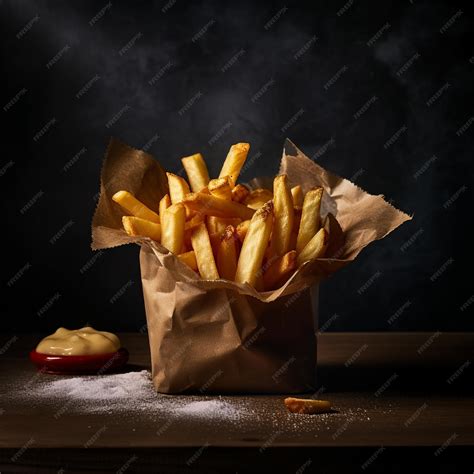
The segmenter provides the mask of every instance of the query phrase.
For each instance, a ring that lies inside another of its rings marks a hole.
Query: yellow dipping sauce
[[[89,326],[75,330],[71,330],[61,327],[53,334],[44,338],[37,346],[36,351],[39,353],[51,355],[61,355],[65,356],[70,355],[74,356],[83,355],[95,355],[111,353],[118,351],[121,346],[120,340],[115,334],[108,332],[98,331]]]

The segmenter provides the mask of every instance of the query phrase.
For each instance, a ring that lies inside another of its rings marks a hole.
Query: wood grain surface
[[[148,409],[138,410],[131,407],[130,412],[82,412],[70,402],[58,415],[58,404],[37,402],[26,404],[13,394],[35,389],[36,384],[59,377],[38,373],[27,358],[27,353],[41,337],[36,335],[1,336],[0,347],[7,347],[0,358],[0,374],[1,414],[0,445],[3,456],[18,460],[48,450],[60,457],[61,450],[72,451],[90,447],[89,452],[99,453],[100,449],[115,450],[121,454],[150,449],[187,449],[187,456],[213,448],[255,448],[261,452],[286,447],[317,448],[364,448],[370,455],[370,449],[423,447],[433,453],[457,446],[472,446],[474,442],[474,402],[469,381],[472,377],[471,362],[474,356],[474,335],[466,333],[330,333],[318,335],[319,392],[308,395],[333,401],[334,413],[312,416],[289,414],[282,403],[284,396],[245,395],[220,397],[187,395],[167,397],[179,403],[196,400],[217,400],[243,410],[245,415],[236,420],[177,417]],[[121,338],[131,355],[127,371],[149,369],[149,352],[146,334],[120,334]]]

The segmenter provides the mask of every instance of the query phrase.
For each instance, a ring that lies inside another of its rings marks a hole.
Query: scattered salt
[[[62,416],[88,414],[133,418],[133,423],[159,422],[161,427],[155,432],[160,436],[173,429],[177,430],[197,424],[214,430],[221,425],[223,433],[230,433],[234,428],[248,430],[248,426],[259,426],[264,431],[292,433],[296,436],[311,432],[316,438],[318,433],[337,433],[345,424],[363,420],[371,421],[371,413],[378,413],[388,417],[394,417],[390,400],[376,400],[368,396],[355,397],[352,393],[327,394],[333,400],[335,408],[334,412],[312,416],[292,414],[287,411],[282,402],[283,397],[182,395],[166,395],[157,393],[154,389],[149,371],[142,371],[96,376],[55,376],[37,373],[33,376],[27,373],[0,386],[2,408],[24,406],[26,411],[42,407],[56,419]],[[178,423],[175,428],[171,428],[174,422]]]
[[[152,390],[151,382],[148,370],[144,370],[139,372],[131,372],[123,374],[119,374],[99,376],[87,376],[67,378],[62,378],[44,384],[37,389],[37,393],[46,397],[55,398],[66,396],[70,398],[84,400],[114,400],[119,399],[134,398]]]
[[[202,418],[219,418],[236,419],[240,413],[232,404],[218,400],[204,400],[202,401],[195,401],[176,409],[176,413],[189,417]]]
[[[156,393],[152,383],[150,371],[145,370],[141,371],[97,376],[54,377],[48,376],[34,379],[34,383],[28,381],[28,390],[12,389],[11,394],[16,400],[35,405],[42,403],[53,403],[58,407],[54,417],[59,417],[74,410],[84,413],[111,413],[132,414],[138,412],[145,412],[150,416],[162,417],[172,415],[184,418],[237,421],[246,413],[243,406],[211,397],[185,395],[173,396]]]

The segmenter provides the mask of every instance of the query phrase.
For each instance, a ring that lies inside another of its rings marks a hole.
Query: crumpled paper
[[[317,307],[316,295],[319,282],[352,261],[371,242],[382,238],[411,218],[385,201],[382,195],[371,195],[349,181],[330,173],[303,154],[290,140],[286,140],[279,174],[287,173],[291,187],[299,183],[305,192],[316,185],[324,188],[321,215],[330,217],[330,243],[325,256],[303,264],[282,287],[274,291],[260,292],[248,285],[225,280],[204,280],[161,245],[147,238],[129,237],[122,228],[123,210],[112,201],[113,193],[123,189],[129,191],[157,213],[160,198],[168,191],[166,174],[160,164],[148,153],[134,149],[115,139],[110,139],[101,174],[100,196],[92,225],[92,249],[102,249],[135,242],[141,246],[140,263],[151,356],[153,382],[157,391],[165,393],[195,392],[200,393],[290,393],[306,392],[315,388],[316,350],[314,318]],[[252,185],[261,185],[264,180],[256,179]]]

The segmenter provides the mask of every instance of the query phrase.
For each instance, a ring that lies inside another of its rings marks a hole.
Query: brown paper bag
[[[108,248],[134,242],[141,246],[140,264],[151,354],[153,383],[158,391],[166,393],[194,392],[203,393],[294,393],[313,390],[315,386],[316,346],[314,321],[319,281],[349,263],[371,242],[384,237],[410,217],[387,203],[382,196],[372,196],[347,180],[328,172],[308,158],[290,141],[286,140],[279,173],[287,173],[291,186],[301,184],[304,192],[317,185],[325,189],[321,214],[330,216],[330,244],[325,258],[307,262],[280,288],[274,291],[260,293],[248,285],[224,280],[204,280],[159,244],[147,238],[129,237],[122,229],[121,219],[123,212],[111,199],[114,193],[122,189],[129,191],[157,213],[159,200],[167,191],[167,182],[164,170],[152,156],[112,139],[107,150],[101,176],[100,199],[92,222],[92,249]]]

